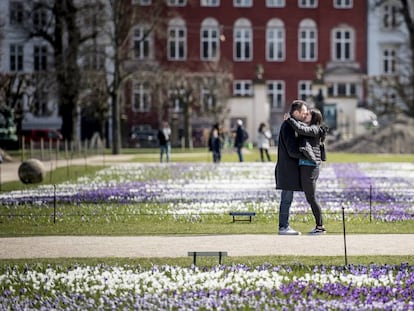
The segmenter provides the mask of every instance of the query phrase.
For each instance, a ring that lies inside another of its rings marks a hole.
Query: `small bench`
[[[214,257],[218,257],[219,259],[219,263],[221,266],[222,258],[222,257],[227,256],[227,252],[223,251],[197,251],[193,252],[188,252],[188,256],[192,256],[193,258],[193,264],[196,265],[196,260],[197,256],[203,257],[202,256]]]
[[[233,217],[233,222],[238,221],[247,221],[251,222],[252,221],[252,217],[256,216],[256,212],[242,211],[233,212],[235,211],[229,213],[229,215]],[[235,217],[250,217],[247,219],[238,219]]]

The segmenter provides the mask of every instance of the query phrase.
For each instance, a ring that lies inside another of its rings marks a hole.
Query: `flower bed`
[[[40,265],[32,267],[9,267],[4,270],[0,278],[0,309],[5,310],[87,310],[128,310],[132,309],[147,310],[414,310],[414,267],[404,264],[393,266],[386,265],[352,266],[347,268],[336,266],[329,267],[317,266],[312,269],[302,266],[272,266],[267,264],[253,268],[243,265],[216,266],[211,268],[164,266],[155,266],[150,269],[128,266],[77,266],[65,268],[58,266],[45,268]]]
[[[245,163],[224,163],[217,165],[210,163],[171,163],[167,165],[130,163],[104,169],[91,178],[79,178],[76,183],[65,183],[54,186],[40,186],[34,189],[0,194],[0,205],[10,210],[3,214],[13,214],[14,207],[24,205],[32,209],[51,205],[54,201],[61,206],[68,204],[72,206],[98,205],[105,209],[111,209],[117,213],[133,215],[141,214],[168,215],[178,216],[211,214],[222,215],[232,211],[251,209],[258,214],[271,214],[275,212],[274,202],[280,201],[280,191],[275,190],[273,163]],[[324,207],[324,212],[327,218],[331,214],[338,215],[344,207],[349,214],[370,215],[379,220],[396,221],[414,219],[414,163],[328,163],[322,168],[318,186],[318,199]],[[295,195],[291,210],[293,214],[309,214],[309,207],[302,192]],[[96,211],[97,207],[86,207],[92,209]]]

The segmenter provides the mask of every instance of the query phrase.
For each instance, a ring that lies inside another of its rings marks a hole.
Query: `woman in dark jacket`
[[[320,205],[316,198],[316,185],[320,171],[320,165],[322,161],[321,156],[321,145],[325,140],[327,129],[322,124],[323,119],[320,111],[316,109],[311,109],[309,115],[309,119],[305,120],[305,123],[298,121],[291,117],[288,118],[287,121],[299,135],[299,149],[301,153],[299,161],[301,185],[306,197],[307,201],[310,205],[315,218],[316,226],[310,233],[313,234],[325,234],[326,230],[323,224],[322,214]]]

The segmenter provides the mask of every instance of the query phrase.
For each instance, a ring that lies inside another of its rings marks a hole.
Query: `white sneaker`
[[[279,235],[301,235],[301,232],[299,232],[295,230],[290,227],[285,227],[287,228],[280,228],[279,231]]]

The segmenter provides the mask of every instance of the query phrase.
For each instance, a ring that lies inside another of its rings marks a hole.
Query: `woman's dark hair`
[[[309,125],[320,125],[321,127],[321,141],[322,143],[325,141],[326,135],[328,131],[328,127],[327,126],[323,124],[323,118],[322,114],[319,109],[313,108],[310,110],[311,116],[311,120]]]
[[[266,126],[265,123],[262,123],[259,125],[258,132],[262,132],[264,127]]]
[[[321,125],[323,121],[322,113],[318,109],[314,108],[310,109],[311,117],[310,125]]]

